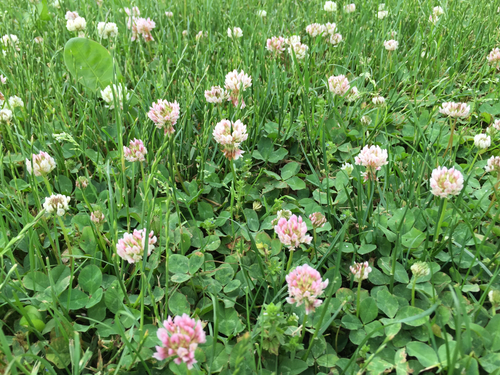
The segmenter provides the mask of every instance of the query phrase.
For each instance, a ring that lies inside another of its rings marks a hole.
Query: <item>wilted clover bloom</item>
[[[217,143],[223,146],[223,154],[230,160],[236,160],[245,152],[239,149],[240,144],[248,138],[247,129],[245,125],[239,120],[232,122],[229,120],[223,119],[214,127],[213,136]]]
[[[321,213],[320,212],[316,212],[310,215],[309,216],[309,220],[310,218],[312,224],[315,229],[323,227],[326,222],[327,221],[325,216]]]
[[[495,289],[494,290],[490,290],[488,293],[488,297],[491,304],[496,307],[496,306],[500,305],[500,291]]]
[[[372,121],[370,117],[365,115],[363,116],[362,116],[360,120],[361,124],[366,126],[370,125]]]
[[[493,156],[488,159],[487,164],[485,167],[486,172],[500,172],[500,156]]]
[[[352,172],[353,172],[354,168],[352,164],[346,162],[341,166],[341,170],[342,170],[349,176],[351,176]]]
[[[477,148],[481,150],[483,149],[487,149],[491,144],[491,139],[489,135],[483,134],[479,134],[474,137],[474,143]]]
[[[359,283],[363,280],[368,278],[369,274],[372,270],[372,268],[370,267],[368,262],[364,262],[362,263],[356,263],[355,262],[353,266],[350,266],[350,270],[353,275],[354,281],[358,282]]]
[[[299,306],[304,303],[306,314],[312,312],[324,302],[318,298],[329,284],[329,280],[327,279],[323,281],[319,272],[313,268],[306,264],[305,264],[296,268],[286,276],[286,281],[288,285],[288,293],[287,302]]]
[[[464,180],[463,176],[460,171],[457,170],[453,167],[448,170],[446,167],[439,167],[433,170],[430,181],[431,191],[433,195],[443,198],[446,198],[451,195],[459,195],[463,187]]]
[[[393,51],[397,49],[398,47],[398,42],[395,40],[387,40],[389,41],[384,41],[384,45],[385,49],[389,51]]]
[[[370,146],[366,145],[361,151],[359,155],[355,157],[355,165],[361,165],[366,167],[366,171],[363,175],[365,181],[369,180],[377,181],[376,171],[380,170],[382,166],[388,164],[388,154],[386,149],[382,149],[378,146]]]
[[[144,254],[146,237],[145,234],[145,229],[139,230],[135,229],[132,234],[128,233],[125,233],[122,239],[119,240],[116,247],[118,255],[122,258],[130,263],[134,263],[142,260],[143,254]],[[155,247],[154,244],[158,241],[152,230],[149,235],[148,242],[147,255],[151,254]]]
[[[129,147],[123,146],[124,154],[126,160],[130,162],[141,161],[139,162],[144,162],[145,160],[145,155],[147,154],[147,150],[144,145],[142,140],[135,139],[130,141]]]
[[[46,212],[50,214],[55,213],[59,216],[63,216],[69,208],[68,204],[69,204],[71,198],[60,194],[54,194],[49,197],[46,197],[42,207],[46,210]]]
[[[294,250],[297,247],[299,247],[301,243],[310,244],[312,240],[312,237],[307,235],[307,228],[306,224],[300,216],[292,215],[288,220],[285,218],[280,218],[278,222],[274,229],[278,236],[282,244],[288,246],[290,250]]]
[[[337,11],[337,4],[335,2],[331,1],[326,1],[324,5],[324,10],[328,12],[333,12]]]
[[[355,86],[353,86],[348,92],[346,98],[349,102],[352,102],[357,100],[361,95],[357,87]]]
[[[76,12],[68,11],[67,11],[65,15],[65,19],[68,20],[74,20],[79,17],[79,14],[75,11]]]
[[[281,55],[285,48],[285,40],[282,36],[277,37],[273,36],[272,38],[268,39],[267,40],[266,45],[266,49],[270,52],[275,56]]]
[[[156,353],[152,356],[158,360],[163,360],[172,357],[176,357],[173,361],[177,364],[186,363],[188,369],[192,369],[194,364],[197,363],[195,356],[195,352],[199,344],[206,343],[206,335],[203,329],[201,321],[190,318],[186,313],[181,316],[177,316],[173,319],[169,316],[167,320],[163,322],[164,328],[158,329],[157,334],[163,346],[156,346]]]
[[[469,116],[470,110],[470,106],[465,103],[445,102],[439,110],[440,113],[448,116],[454,118],[466,118]]]
[[[243,32],[241,28],[237,27],[233,27],[233,29],[229,28],[228,29],[227,31],[228,37],[233,38],[240,38],[243,36]]]
[[[311,24],[306,27],[306,31],[311,37],[315,37],[322,34],[326,34],[327,32],[326,26],[321,24],[315,23]]]
[[[488,62],[493,65],[496,66],[500,65],[500,49],[498,48],[494,48],[489,54],[487,58]]]
[[[239,74],[237,70],[228,73],[225,78],[225,87],[229,95],[228,100],[232,102],[234,106],[238,107],[240,94],[252,85],[252,78],[248,75],[242,70]],[[241,102],[240,108],[245,108],[245,104],[242,97]]]
[[[153,121],[158,129],[164,129],[164,134],[174,134],[174,127],[180,115],[180,107],[177,101],[169,102],[166,100],[159,99],[157,102],[153,103],[148,113],[148,117]]]
[[[410,268],[414,276],[417,278],[426,276],[430,274],[430,270],[429,265],[425,262],[417,261]]]
[[[55,160],[47,153],[42,151],[38,154],[32,154],[32,160],[26,159],[26,166],[29,174],[34,173],[35,176],[43,176],[49,174],[56,166]]]
[[[120,84],[118,85],[113,84],[108,86],[103,90],[101,90],[101,96],[103,100],[107,103],[110,109],[115,109],[115,100],[118,105],[120,109],[123,109],[123,102],[130,100],[130,94],[125,86]]]
[[[88,186],[89,182],[88,178],[84,176],[79,176],[76,180],[75,184],[77,188],[82,189],[84,189]]]
[[[97,226],[101,225],[105,221],[105,217],[103,213],[99,210],[95,210],[91,213],[90,217],[91,221]]]
[[[332,76],[328,78],[329,89],[334,95],[338,95],[342,96],[347,93],[348,90],[349,92],[350,87],[348,79],[343,75],[338,75],[340,76]]]
[[[116,37],[118,34],[118,29],[116,24],[111,22],[108,23],[104,22],[99,22],[97,28],[99,37],[103,39],[106,39]]]
[[[385,98],[379,95],[372,97],[372,103],[377,106],[384,106],[386,101],[385,102]]]

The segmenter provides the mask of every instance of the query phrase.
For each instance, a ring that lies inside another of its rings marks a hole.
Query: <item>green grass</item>
[[[498,133],[487,150],[479,152],[472,141],[500,116],[498,71],[486,62],[489,51],[498,46],[500,1],[385,1],[389,16],[379,21],[377,1],[357,1],[355,13],[344,14],[340,0],[335,14],[323,11],[324,1],[251,1],[191,0],[165,2],[106,0],[99,7],[94,0],[60,1],[60,9],[45,1],[5,0],[0,3],[0,35],[18,35],[20,51],[1,46],[0,73],[8,79],[0,88],[6,99],[17,95],[25,105],[14,109],[12,121],[0,125],[0,374],[187,374],[187,365],[153,359],[159,326],[169,316],[187,314],[202,321],[208,341],[198,347],[192,374],[370,374],[393,373],[500,374],[500,319],[487,293],[500,290],[498,176],[483,169],[490,157],[498,155]],[[90,89],[69,64],[88,64],[87,56],[65,61],[65,44],[78,34],[66,30],[65,11],[77,11],[87,22],[85,37],[101,44],[112,56],[110,80]],[[304,307],[287,304],[286,272],[307,262],[330,281],[315,312],[306,317]],[[206,102],[203,92],[216,84],[223,87],[226,74],[236,69],[252,76],[252,86],[243,93],[247,108],[237,109],[229,101],[217,106]],[[279,240],[271,223],[283,208],[303,217],[314,240],[291,253]],[[245,154],[233,163],[226,159],[211,133],[221,119],[240,120],[247,126],[248,139],[240,144]],[[158,239],[155,250],[145,260],[131,265],[115,254],[118,240],[135,229],[151,230]],[[364,167],[355,165],[350,177],[340,166],[353,160],[364,146],[375,144],[388,151],[388,163],[377,172],[378,181],[363,182]],[[429,177],[436,166],[454,167],[464,174],[464,187],[460,194],[444,200],[430,193]],[[165,136],[146,115],[158,98],[180,103],[181,114],[172,137]],[[123,8],[136,6],[156,23],[153,42],[131,42]],[[299,35],[309,49],[304,61],[285,53],[275,60],[265,48],[268,37]],[[452,148],[446,152],[452,122],[438,112],[442,102],[468,102],[472,115],[457,122]],[[112,82],[124,84],[132,95],[122,109],[108,109],[99,92]],[[55,159],[56,168],[44,178],[28,174],[25,159],[44,150]],[[342,74],[360,91],[360,98],[351,102],[328,92],[328,77]],[[305,31],[307,24],[335,22],[344,40],[335,48],[323,37],[311,38]],[[52,192],[71,196],[70,209],[61,218],[48,215],[42,205]],[[148,151],[145,163],[125,161],[122,149],[134,138],[142,139]],[[348,268],[354,263],[368,261],[373,270],[359,289]],[[99,40],[97,23],[115,22],[120,32],[115,40]],[[430,275],[415,279],[410,268],[417,260],[429,263]],[[314,231],[308,216],[316,211],[326,215],[327,225]],[[427,20],[437,4],[445,10],[435,26]],[[89,218],[97,209],[103,212],[107,221],[98,227]],[[244,37],[233,40],[226,35],[229,27],[241,27]],[[382,43],[392,38],[400,42],[397,50],[389,54]],[[386,98],[386,106],[374,106],[371,99],[378,94]],[[90,180],[86,188],[75,187],[78,176]],[[257,17],[257,10],[267,10],[266,18]],[[360,122],[363,115],[371,119],[369,126]],[[200,29],[209,34],[196,41]],[[32,41],[41,35],[43,44]]]

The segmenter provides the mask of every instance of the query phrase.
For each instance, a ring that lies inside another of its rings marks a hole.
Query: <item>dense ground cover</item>
[[[4,0],[1,4],[0,103],[0,374],[320,374],[397,373],[500,374],[500,273],[499,172],[500,107],[498,89],[500,1],[358,1],[354,4],[298,0],[233,2],[217,0],[149,1],[95,0]]]

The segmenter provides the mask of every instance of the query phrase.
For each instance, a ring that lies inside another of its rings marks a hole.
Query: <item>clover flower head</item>
[[[99,37],[103,39],[106,39],[116,37],[118,34],[118,28],[116,24],[117,23],[108,22],[110,23],[103,22],[99,22],[97,28]]]
[[[329,90],[335,95],[343,96],[344,95],[349,91],[350,87],[349,81],[348,80],[345,75],[341,75],[337,76],[332,76],[328,78]]]
[[[460,171],[457,170],[453,167],[449,169],[448,168],[439,166],[439,167],[433,170],[430,181],[431,191],[433,195],[443,198],[447,198],[451,195],[459,195],[463,187],[464,180],[463,176]]]
[[[305,264],[296,268],[286,276],[286,280],[288,287],[288,293],[287,302],[299,306],[304,303],[306,312],[307,315],[312,312],[324,302],[318,298],[324,291],[330,282],[327,278],[324,282],[319,272],[315,269],[306,264]]]
[[[281,55],[282,53],[285,49],[285,40],[282,36],[277,37],[273,36],[272,38],[268,39],[267,40],[266,45],[266,49],[270,52],[275,56]]]
[[[177,364],[186,363],[188,369],[192,369],[194,364],[197,363],[195,356],[195,352],[199,344],[206,343],[206,335],[203,329],[201,321],[190,318],[186,313],[181,316],[175,316],[173,320],[170,316],[163,323],[163,327],[157,330],[158,339],[162,342],[162,346],[156,346],[156,353],[152,356],[158,360],[163,360],[171,357],[175,357],[174,362]]]
[[[129,233],[125,233],[122,239],[119,240],[116,246],[117,254],[122,258],[127,261],[131,264],[142,260],[144,254],[146,243],[146,237],[145,229],[139,230],[135,229],[132,234]],[[147,255],[151,254],[155,247],[154,245],[157,241],[157,238],[152,230],[148,236]]]
[[[247,129],[245,125],[239,120],[232,122],[229,120],[223,119],[214,127],[213,136],[217,143],[223,146],[223,152],[228,160],[237,160],[245,152],[239,149],[240,144],[248,138]]]
[[[448,102],[444,102],[439,110],[440,113],[453,118],[466,118],[469,116],[470,112],[470,106],[465,103]]]
[[[395,51],[398,47],[398,43],[396,40],[390,39],[392,40],[384,41],[384,46],[387,51]]]
[[[56,167],[56,163],[54,159],[47,153],[42,151],[38,154],[32,154],[32,160],[26,159],[26,164],[27,170],[29,174],[33,174],[38,177],[40,176],[44,176],[50,173]]]
[[[312,24],[311,24],[306,27],[306,31],[311,37],[315,37],[323,34],[327,34],[327,31],[326,26],[318,23],[314,23]]]
[[[331,34],[329,41],[332,45],[337,46],[341,41],[342,43],[342,35],[340,33],[336,33],[332,35]]]
[[[300,216],[292,215],[288,220],[284,218],[280,218],[274,229],[278,236],[282,244],[289,247],[290,250],[294,250],[295,248],[299,247],[301,243],[310,244],[312,240],[311,236],[307,235],[307,228],[306,224]]]
[[[430,268],[428,264],[428,263],[420,261],[416,261],[410,268],[414,276],[417,278],[426,276],[430,274]]]
[[[135,139],[130,141],[129,146],[130,147],[123,146],[124,154],[125,159],[130,162],[136,162],[134,161],[144,162],[145,160],[145,155],[147,154],[147,150],[144,145],[142,140]]]
[[[53,194],[49,197],[46,197],[44,202],[43,207],[49,215],[50,214],[55,213],[59,216],[63,216],[69,208],[69,203],[71,199],[70,197],[59,194]]]
[[[351,267],[350,265],[350,270],[353,275],[354,281],[358,282],[359,283],[363,280],[367,279],[369,275],[369,274],[372,270],[372,268],[370,267],[368,262],[363,262],[361,263],[354,263]]]
[[[180,106],[177,101],[169,102],[166,100],[159,99],[158,101],[153,103],[148,113],[148,117],[153,121],[158,129],[164,129],[164,134],[173,134],[175,130],[174,126],[180,116]]]
[[[488,159],[487,164],[485,167],[486,172],[500,172],[500,156],[493,156]]]
[[[326,1],[324,5],[324,10],[327,12],[333,12],[337,11],[337,4],[335,2],[331,1]]]
[[[485,134],[477,134],[474,138],[474,143],[477,148],[481,150],[489,148],[491,145],[491,138],[489,135]]]
[[[230,28],[228,28],[227,33],[229,38],[240,38],[243,36],[243,32],[241,28],[237,27],[233,27],[232,29]]]
[[[325,216],[321,213],[320,212],[316,212],[310,215],[309,216],[309,220],[310,218],[312,224],[315,229],[323,227],[327,221]]]
[[[206,90],[204,94],[207,102],[210,103],[214,103],[219,104],[223,102],[226,98],[226,93],[224,89],[219,86],[212,86],[210,90]]]
[[[101,95],[102,99],[106,102],[109,109],[115,109],[115,99],[120,109],[123,109],[123,102],[130,100],[130,94],[125,86],[121,84],[114,84],[108,86],[103,90],[101,90]]]
[[[378,146],[373,145],[371,146],[366,145],[361,151],[359,155],[355,157],[355,165],[361,165],[367,168],[364,174],[364,181],[370,180],[375,181],[377,180],[376,171],[380,170],[382,166],[388,164],[388,154],[386,149],[382,149]]]

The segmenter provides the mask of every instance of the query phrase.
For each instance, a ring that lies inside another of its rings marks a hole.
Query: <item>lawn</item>
[[[0,374],[236,375],[361,374],[500,374],[500,157],[500,89],[500,0],[388,0],[384,1],[250,0],[243,2],[224,0],[2,0],[0,7],[0,226]]]

